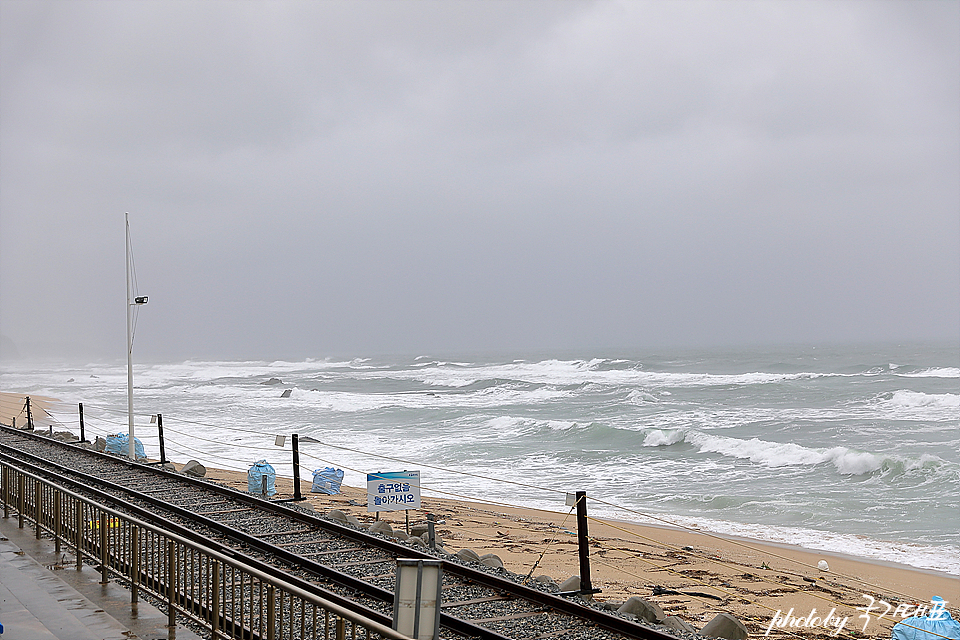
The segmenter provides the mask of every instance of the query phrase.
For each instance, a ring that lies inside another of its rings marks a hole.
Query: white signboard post
[[[404,471],[402,472],[383,472],[367,474],[367,493],[368,499],[367,512],[395,511],[421,508],[420,471]]]

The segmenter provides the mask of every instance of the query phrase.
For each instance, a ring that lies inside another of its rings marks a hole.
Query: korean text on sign
[[[419,509],[421,505],[420,494],[420,476],[419,471],[404,471],[402,472],[380,472],[367,475],[368,512]]]

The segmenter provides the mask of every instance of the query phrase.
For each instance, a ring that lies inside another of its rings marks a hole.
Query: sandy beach
[[[745,623],[753,636],[764,635],[777,611],[784,615],[792,608],[794,617],[825,616],[834,608],[836,617],[848,617],[842,636],[889,638],[893,624],[903,617],[891,617],[900,605],[929,603],[931,595],[943,596],[952,612],[960,598],[960,577],[850,556],[663,526],[653,526],[589,518],[591,582],[602,591],[595,596],[596,601],[616,603],[635,595],[657,602],[666,613],[676,615],[699,628],[720,612],[732,613]],[[438,520],[437,533],[448,552],[469,548],[480,554],[498,554],[507,570],[520,575],[548,575],[558,583],[579,572],[575,514],[424,497],[421,510],[409,512],[410,523],[424,522],[428,512]],[[345,486],[339,495],[310,494],[311,483],[301,479],[301,493],[316,511],[323,513],[335,508],[370,523],[375,516],[366,512],[366,490]],[[209,468],[206,478],[245,491],[246,474]],[[833,629],[818,628],[772,629],[769,637],[833,637]],[[883,619],[862,617],[871,601],[864,594],[872,595],[882,613],[881,600],[894,606]],[[379,518],[402,530],[405,525],[405,513],[382,511]],[[278,499],[293,497],[293,479],[277,478]],[[656,586],[682,594],[652,595]],[[820,560],[827,560],[829,571],[817,569]]]
[[[848,618],[839,637],[889,638],[891,626],[918,606],[929,602],[932,595],[942,596],[957,619],[956,603],[960,602],[960,577],[862,558],[667,526],[655,526],[589,518],[591,580],[598,602],[619,603],[634,595],[655,601],[666,613],[680,617],[698,629],[720,612],[732,613],[745,623],[753,636],[789,637],[834,638],[835,628],[770,628],[773,617],[792,611],[793,617],[825,616],[832,611],[833,620]],[[451,554],[465,548],[498,555],[508,571],[523,576],[550,576],[558,583],[580,573],[575,514],[424,496],[421,510],[409,512],[410,523],[424,522],[428,512],[435,515],[442,544]],[[366,510],[366,489],[344,486],[340,495],[311,494],[311,481],[302,478],[301,494],[318,514],[338,509],[368,524],[376,517]],[[0,422],[24,424],[22,395],[2,393],[0,397]],[[244,491],[247,486],[246,473],[208,467],[206,478]],[[31,397],[37,429],[47,429],[43,409],[56,406],[56,399]],[[277,477],[277,499],[293,497],[293,479]],[[405,527],[405,513],[384,511],[379,516],[399,530]],[[880,601],[893,605],[886,617],[877,617],[886,607]],[[864,609],[875,599],[873,614],[867,617]],[[828,572],[817,568],[821,560],[828,562]],[[673,592],[653,595],[657,587]]]

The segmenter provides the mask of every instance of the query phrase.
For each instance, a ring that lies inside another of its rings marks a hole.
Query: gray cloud
[[[667,344],[960,337],[960,42],[960,9],[955,3],[803,2],[323,2],[0,2],[0,232],[0,330],[26,353],[48,351],[123,357],[123,212],[130,210],[140,286],[152,301],[141,313],[138,349],[146,357],[302,357],[387,351],[621,347]]]

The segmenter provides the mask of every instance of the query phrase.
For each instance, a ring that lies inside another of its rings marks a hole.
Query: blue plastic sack
[[[342,483],[344,475],[344,471],[340,469],[336,469],[332,467],[326,467],[322,469],[318,469],[313,472],[313,482],[311,492],[332,495],[336,495],[340,493]]]
[[[129,457],[129,434],[122,433],[111,435],[107,435],[105,439],[106,441],[105,452],[119,455],[125,457]],[[143,445],[139,438],[134,438],[135,442],[135,454],[138,460],[146,458]]]
[[[947,638],[954,640],[960,640],[960,623],[952,619],[951,615],[944,605],[944,601],[938,596],[933,596],[932,601],[932,607],[928,616],[917,616],[905,618],[893,627],[892,640],[940,640]]]
[[[267,496],[272,496],[276,494],[275,483],[276,474],[274,468],[264,460],[258,460],[248,470],[248,492],[253,494],[262,495],[265,486]]]

